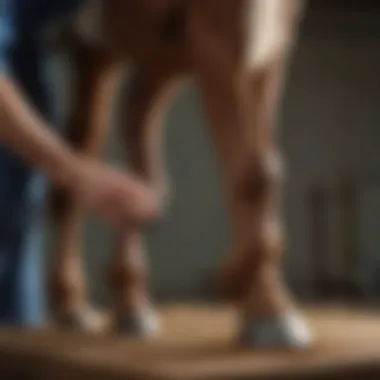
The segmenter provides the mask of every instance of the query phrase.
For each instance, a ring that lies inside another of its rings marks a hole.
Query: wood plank
[[[267,352],[243,349],[235,345],[233,339],[236,326],[236,319],[231,311],[222,307],[202,306],[173,306],[162,310],[164,333],[153,341],[122,339],[110,336],[88,336],[52,331],[36,331],[0,330],[0,367],[1,379],[15,378],[19,379],[54,380],[68,379],[75,380],[168,379],[258,379],[262,380],[329,379],[380,379],[380,314],[375,311],[350,310],[342,308],[309,308],[306,313],[319,336],[316,346],[305,352]]]

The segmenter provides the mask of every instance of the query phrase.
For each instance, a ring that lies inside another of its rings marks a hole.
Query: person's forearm
[[[47,175],[50,179],[58,185],[66,185],[74,180],[77,159],[75,155],[59,138],[49,131],[48,127],[45,123],[26,101],[17,87],[11,80],[4,75],[0,75],[0,142],[27,161],[40,167]]]

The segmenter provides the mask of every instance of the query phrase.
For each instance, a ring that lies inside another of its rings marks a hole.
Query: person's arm
[[[46,124],[29,105],[13,82],[5,75],[0,75],[0,142],[8,147],[17,154],[21,156],[27,161],[40,167],[49,177],[55,183],[61,185],[66,185],[74,180],[77,163],[78,158],[60,139],[51,132]]]
[[[6,74],[0,75],[0,142],[27,161],[40,167],[55,184],[66,188],[90,209],[96,212],[113,225],[117,227],[123,226],[127,223],[131,223],[148,221],[155,217],[159,210],[156,194],[141,182],[131,177],[80,156],[73,151],[57,136],[50,132],[49,128],[23,97],[21,92]]]
[[[54,133],[50,132],[49,128],[23,97],[21,92],[9,77],[5,73],[0,75],[0,142],[8,147],[17,154],[21,156],[27,161],[40,167],[55,184],[64,186],[75,181],[76,175],[75,170],[78,166],[78,158]]]
[[[98,163],[92,162],[78,155],[57,136],[50,132],[49,128],[23,97],[21,92],[13,82],[11,78],[0,74],[0,142],[27,161],[36,165],[41,168],[55,185],[62,186],[69,190],[90,209],[95,211],[115,226],[122,226],[126,223],[132,223],[150,220],[156,216],[159,207],[155,193],[139,181],[121,173],[105,167]]]
[[[56,185],[65,187],[69,191],[88,208],[96,212],[113,225],[122,228],[126,223],[135,223],[150,220],[158,213],[158,203],[155,194],[142,183],[131,177],[103,166],[99,163],[89,161],[75,153],[65,142],[51,132],[45,122],[29,104],[9,73],[7,61],[9,49],[14,41],[15,37],[12,22],[12,12],[13,0],[0,0],[0,143],[7,147],[30,163],[34,164],[41,168]]]
[[[26,160],[42,168],[52,181],[61,185],[69,184],[73,179],[77,158],[64,143],[51,132],[45,123],[27,102],[22,93],[12,79],[9,67],[9,53],[13,43],[17,43],[17,29],[14,23],[15,2],[11,0],[0,0],[0,143],[6,146]]]

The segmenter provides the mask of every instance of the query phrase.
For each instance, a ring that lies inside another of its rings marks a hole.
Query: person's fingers
[[[160,208],[160,204],[158,194],[152,190],[144,186],[139,188],[135,188],[130,194],[130,197],[124,196],[121,200],[126,208],[126,209],[131,208],[137,213],[141,214],[142,218],[153,218],[159,214]]]
[[[151,220],[156,216],[156,211],[157,209],[154,201],[151,205],[145,197],[134,199],[127,197],[123,194],[119,193],[116,194],[112,193],[107,196],[103,201],[98,203],[98,211],[107,221],[113,228],[125,228],[137,225],[145,224]]]
[[[77,186],[78,194],[83,201],[114,227],[119,228],[128,225],[145,223],[153,219],[159,214],[160,210],[158,195],[154,191],[141,181],[130,176],[127,176],[117,171],[111,171],[100,166],[89,166],[81,184]]]

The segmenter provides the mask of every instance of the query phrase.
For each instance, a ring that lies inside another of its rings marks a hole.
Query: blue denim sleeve
[[[8,64],[8,54],[9,48],[14,40],[15,36],[14,34],[15,32],[13,25],[12,18],[12,7],[14,4],[15,0],[0,0],[0,73],[4,72],[7,68]]]

